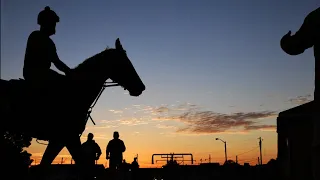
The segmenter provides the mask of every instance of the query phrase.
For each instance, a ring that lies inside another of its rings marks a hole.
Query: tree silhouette
[[[28,136],[18,132],[14,132],[2,131],[3,137],[2,135],[1,142],[1,155],[3,160],[2,162],[4,165],[2,170],[6,174],[13,179],[26,177],[28,172],[29,166],[31,165],[32,161],[30,158],[31,154],[27,152],[24,148],[30,147],[32,138]]]

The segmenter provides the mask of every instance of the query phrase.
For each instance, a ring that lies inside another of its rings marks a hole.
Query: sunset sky
[[[118,37],[146,87],[146,91],[139,97],[132,97],[120,87],[110,87],[105,90],[94,109],[92,115],[96,125],[89,121],[86,129],[82,136],[82,142],[86,141],[86,134],[92,132],[103,153],[98,163],[106,164],[105,155],[106,144],[112,137],[113,131],[118,131],[127,148],[124,157],[130,163],[135,155],[139,154],[139,164],[143,167],[159,166],[162,164],[151,165],[151,154],[156,153],[192,153],[198,163],[211,157],[211,162],[224,162],[224,144],[220,141],[215,141],[217,137],[227,141],[228,159],[234,160],[237,154],[240,163],[249,162],[255,164],[259,155],[258,138],[263,137],[262,150],[264,164],[277,155],[276,117],[279,112],[299,105],[313,99],[314,79],[314,58],[311,48],[299,56],[289,56],[282,51],[279,44],[282,36],[290,30],[294,33],[301,25],[305,16],[320,5],[320,0],[293,1],[289,0],[230,0],[218,1],[208,0],[190,1],[164,0],[158,1],[138,0],[134,1],[112,0],[87,1],[81,0],[34,0],[26,2],[25,0],[1,0],[1,79],[22,78],[22,68],[27,39],[31,32],[38,29],[37,14],[48,5],[60,16],[56,34],[51,37],[55,43],[59,57],[70,67],[75,67],[84,60],[104,50],[107,46],[114,47],[115,41]],[[27,151],[33,154],[32,158],[39,162],[46,146],[39,144],[34,139]],[[60,163],[62,156],[70,164],[70,155],[64,148],[53,163]]]

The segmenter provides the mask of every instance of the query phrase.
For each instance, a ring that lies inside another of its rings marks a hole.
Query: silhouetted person
[[[113,169],[117,169],[121,166],[123,158],[123,152],[125,152],[126,148],[123,141],[120,139],[119,138],[119,133],[114,131],[113,136],[114,139],[110,140],[106,148],[106,159],[109,159],[109,168]]]
[[[131,164],[131,168],[134,169],[138,169],[139,167],[139,165],[137,161],[137,157],[136,156]]]
[[[87,141],[82,144],[83,155],[84,155],[90,164],[94,165],[96,160],[98,160],[102,154],[100,146],[93,140],[94,135],[91,133],[89,133],[87,139]]]
[[[82,151],[83,155],[84,163],[86,163],[86,167],[88,167],[87,171],[88,176],[93,177],[94,175],[95,161],[99,159],[102,153],[100,148],[98,144],[93,139],[94,135],[91,133],[89,133],[87,139],[87,141],[82,144]]]
[[[29,36],[27,43],[24,62],[23,73],[24,79],[28,81],[33,83],[33,85],[45,84],[43,83],[49,84],[53,82],[57,82],[64,79],[64,75],[60,74],[54,70],[50,69],[52,63],[61,71],[67,74],[72,70],[59,59],[56,51],[56,47],[50,36],[56,33],[56,23],[59,22],[59,18],[56,13],[46,6],[44,10],[39,13],[38,16],[37,22],[40,26],[40,30],[36,30],[32,32]]]

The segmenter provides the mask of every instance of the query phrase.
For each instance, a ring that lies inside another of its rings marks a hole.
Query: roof
[[[293,116],[310,115],[312,113],[312,109],[314,105],[314,101],[310,101],[310,102],[303,104],[287,110],[283,111],[279,113],[278,117],[289,116]]]

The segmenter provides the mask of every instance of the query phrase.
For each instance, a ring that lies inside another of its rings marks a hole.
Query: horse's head
[[[318,9],[310,13],[306,16],[302,25],[298,31],[293,35],[291,35],[291,31],[290,31],[281,38],[280,45],[283,51],[290,55],[298,55],[302,53],[307,49],[313,46],[314,45],[318,35],[319,27],[319,22],[320,10],[318,7]]]
[[[111,61],[112,66],[109,70],[109,77],[113,82],[117,83],[121,86],[126,90],[128,90],[130,95],[133,96],[138,96],[145,90],[145,86],[140,78],[131,62],[127,56],[126,52],[123,48],[120,42],[119,38],[118,38],[115,43],[115,49],[112,50],[113,58],[112,63]]]

